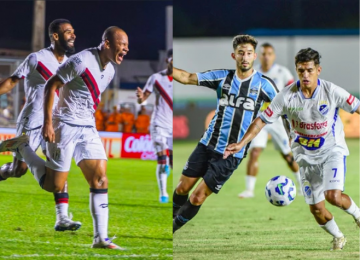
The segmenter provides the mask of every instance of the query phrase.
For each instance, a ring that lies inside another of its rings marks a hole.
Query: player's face
[[[247,43],[248,44],[239,44],[236,48],[232,54],[232,58],[236,61],[236,65],[238,69],[239,69],[243,72],[245,72],[251,69],[252,69],[254,62],[256,58],[256,54],[253,46],[252,45]]]
[[[314,61],[298,63],[297,62],[296,69],[301,85],[302,86],[308,88],[315,88],[317,85],[318,76],[320,75],[321,70],[321,66],[319,65],[315,65]]]
[[[114,62],[115,63],[120,65],[123,60],[124,56],[126,55],[129,50],[128,45],[128,37],[126,33],[122,31],[117,31],[114,37],[114,38],[110,44],[110,60]]]
[[[275,53],[273,48],[269,47],[262,47],[261,50],[260,61],[262,66],[269,67],[271,67],[273,64],[275,60]]]
[[[58,38],[58,42],[61,48],[66,52],[70,53],[74,53],[75,52],[75,48],[74,44],[76,36],[73,28],[71,25],[72,24],[61,24],[59,29]]]

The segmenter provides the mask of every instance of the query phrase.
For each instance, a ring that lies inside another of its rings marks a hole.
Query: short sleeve
[[[275,83],[269,78],[263,75],[262,76],[261,94],[260,92],[261,96],[264,102],[271,102],[277,94],[279,92],[277,88]]]
[[[339,87],[335,85],[333,85],[334,87],[334,91],[333,93],[337,106],[350,113],[354,113],[356,111],[360,104],[359,100],[354,96],[342,88]]]
[[[82,60],[80,55],[75,55],[71,57],[63,64],[57,69],[56,74],[63,82],[65,84],[69,82],[78,76],[79,76],[85,71],[86,67],[83,60]]]
[[[284,101],[283,92],[278,93],[271,103],[260,115],[260,117],[264,122],[268,123],[272,123],[276,121],[280,116],[284,114],[283,111],[284,105]]]
[[[204,86],[212,89],[217,90],[217,89],[222,81],[225,79],[229,72],[228,70],[210,70],[208,71],[196,73],[198,80],[198,85],[200,86]]]
[[[12,75],[20,79],[21,78],[25,78],[36,69],[37,63],[37,57],[35,53],[32,53],[25,59],[15,71]]]
[[[146,92],[148,92],[152,93],[154,91],[155,77],[154,75],[153,75],[149,77],[147,81],[143,90],[144,94]]]

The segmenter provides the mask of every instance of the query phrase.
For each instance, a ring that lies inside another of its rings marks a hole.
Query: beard
[[[64,38],[60,37],[59,38],[59,43],[60,45],[65,51],[66,52],[71,54],[75,52],[75,46],[69,46],[67,41]]]
[[[241,71],[242,72],[246,72],[253,68],[253,65],[254,61],[250,63],[249,63],[248,67],[242,67],[241,63],[240,62],[239,67]]]

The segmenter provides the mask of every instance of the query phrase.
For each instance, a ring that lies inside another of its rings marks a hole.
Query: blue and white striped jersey
[[[223,154],[228,144],[239,142],[244,135],[251,123],[256,117],[263,102],[269,102],[274,98],[278,91],[274,82],[269,78],[254,70],[253,74],[249,77],[245,79],[241,79],[237,77],[235,70],[219,69],[221,70],[212,70],[201,73],[197,73],[198,81],[199,86],[205,86],[215,90],[218,98],[216,113],[200,141],[202,143],[220,153]],[[240,158],[245,157],[249,144],[233,156]]]

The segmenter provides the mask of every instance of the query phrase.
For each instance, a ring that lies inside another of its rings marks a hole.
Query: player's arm
[[[239,143],[235,143],[228,145],[223,156],[224,160],[225,159],[230,155],[238,153],[244,147],[256,137],[257,135],[266,124],[260,117],[257,117],[251,124],[243,137],[240,141]]]
[[[151,94],[151,92],[147,91],[143,92],[141,88],[139,87],[137,87],[136,93],[137,97],[137,101],[139,105],[140,104],[147,100],[147,99]]]
[[[290,125],[288,120],[287,120],[285,115],[282,116],[282,121],[287,134],[290,139],[290,132],[291,130]]]
[[[60,79],[58,75],[54,75],[46,82],[44,96],[45,96],[44,103],[44,122],[43,127],[42,134],[46,142],[55,142],[55,134],[52,125],[52,110],[54,102],[54,98],[56,94],[56,90],[60,89],[64,84],[62,80]]]
[[[177,81],[183,84],[196,85],[198,85],[198,78],[196,74],[197,73],[190,73],[188,72],[174,67],[173,70],[173,78]]]
[[[11,76],[0,82],[0,95],[4,94],[8,92],[16,86],[20,80],[21,79],[15,76]]]

